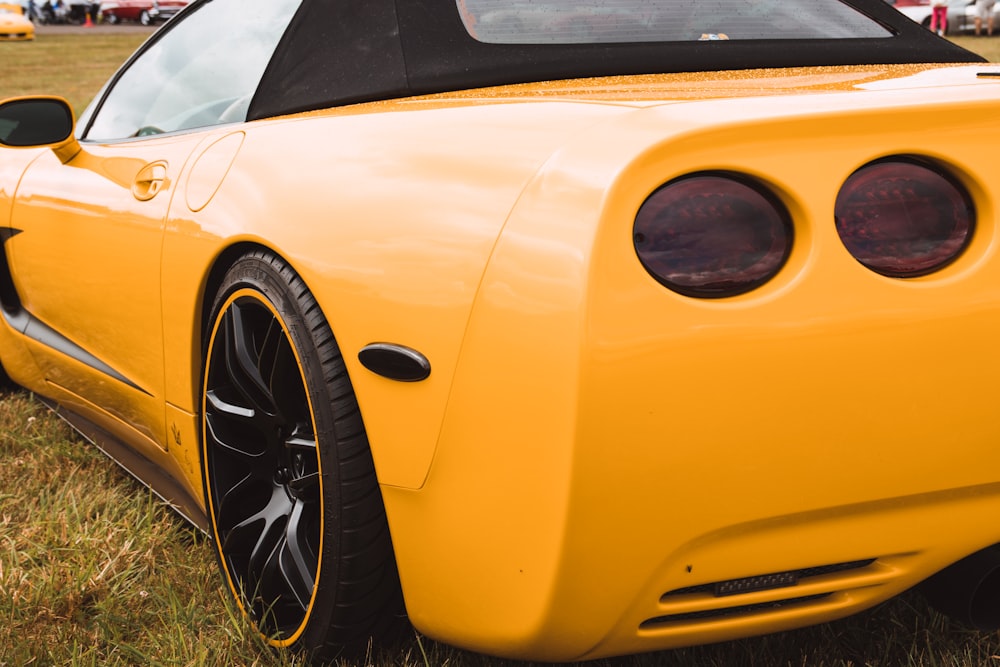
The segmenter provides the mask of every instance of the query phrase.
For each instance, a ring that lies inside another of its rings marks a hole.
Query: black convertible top
[[[832,65],[889,64],[937,62],[981,62],[982,58],[938,37],[895,11],[882,0],[843,0],[887,29],[886,38],[788,39],[581,44],[491,44],[475,40],[465,28],[455,0],[304,0],[279,44],[248,110],[249,120],[352,103],[505,84],[597,76]]]

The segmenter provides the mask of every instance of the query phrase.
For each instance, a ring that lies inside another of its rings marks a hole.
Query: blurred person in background
[[[975,35],[980,36],[984,19],[987,26],[987,34],[992,37],[993,33],[994,22],[993,13],[995,0],[976,0],[975,5]]]
[[[931,18],[930,29],[941,37],[947,32],[947,17],[948,5],[947,0],[931,0],[932,13]]]

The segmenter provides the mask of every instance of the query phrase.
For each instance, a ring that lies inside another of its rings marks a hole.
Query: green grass
[[[299,661],[271,653],[248,629],[224,597],[211,545],[87,443],[82,442],[26,392],[0,392],[0,667],[84,665],[119,667],[128,665],[292,667]],[[710,646],[602,661],[600,667],[825,666],[896,666],[975,667],[1000,663],[1000,637],[964,630],[929,609],[918,595],[908,594],[868,612],[840,621],[802,630]],[[144,35],[44,35],[34,43],[0,44],[4,73],[0,81],[0,98],[37,93],[62,93],[79,112]],[[518,664],[459,651],[413,635],[391,650],[383,649],[362,662],[367,665],[502,667]],[[993,39],[955,39],[994,61],[1000,61],[1000,37]]]

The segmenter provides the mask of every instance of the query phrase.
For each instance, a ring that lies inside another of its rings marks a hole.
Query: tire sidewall
[[[333,410],[315,408],[333,404],[316,345],[306,326],[306,316],[294,294],[290,282],[302,283],[293,270],[268,255],[254,253],[237,260],[227,272],[213,303],[206,342],[201,387],[202,470],[205,495],[217,559],[231,593],[242,609],[242,597],[228,571],[218,540],[209,484],[207,441],[205,437],[205,396],[209,355],[222,315],[234,300],[253,296],[273,311],[292,344],[305,385],[316,437],[322,494],[321,544],[313,594],[302,624],[293,634],[280,640],[263,635],[272,646],[294,648],[322,644],[316,638],[324,635],[331,622],[335,605],[328,600],[336,594],[337,573],[335,569],[340,558],[339,536],[341,528],[338,459],[336,451],[335,418]],[[316,600],[324,600],[324,604],[316,604]]]

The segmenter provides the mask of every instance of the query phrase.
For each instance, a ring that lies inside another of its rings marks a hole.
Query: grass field
[[[295,659],[273,655],[250,634],[237,614],[225,603],[210,544],[22,391],[0,391],[0,667],[81,665],[108,666],[143,665],[186,666],[295,665]],[[1000,665],[999,637],[966,631],[929,609],[918,595],[908,594],[864,614],[814,628],[705,647],[602,661],[598,667],[797,666],[964,666]],[[67,97],[79,113],[120,62],[143,40],[142,34],[47,35],[31,44],[0,43],[0,98],[36,93],[58,93]],[[412,635],[392,650],[381,650],[363,663],[374,665],[436,665],[502,667],[518,664],[458,651]],[[955,40],[995,61],[1000,61],[1000,38]]]

